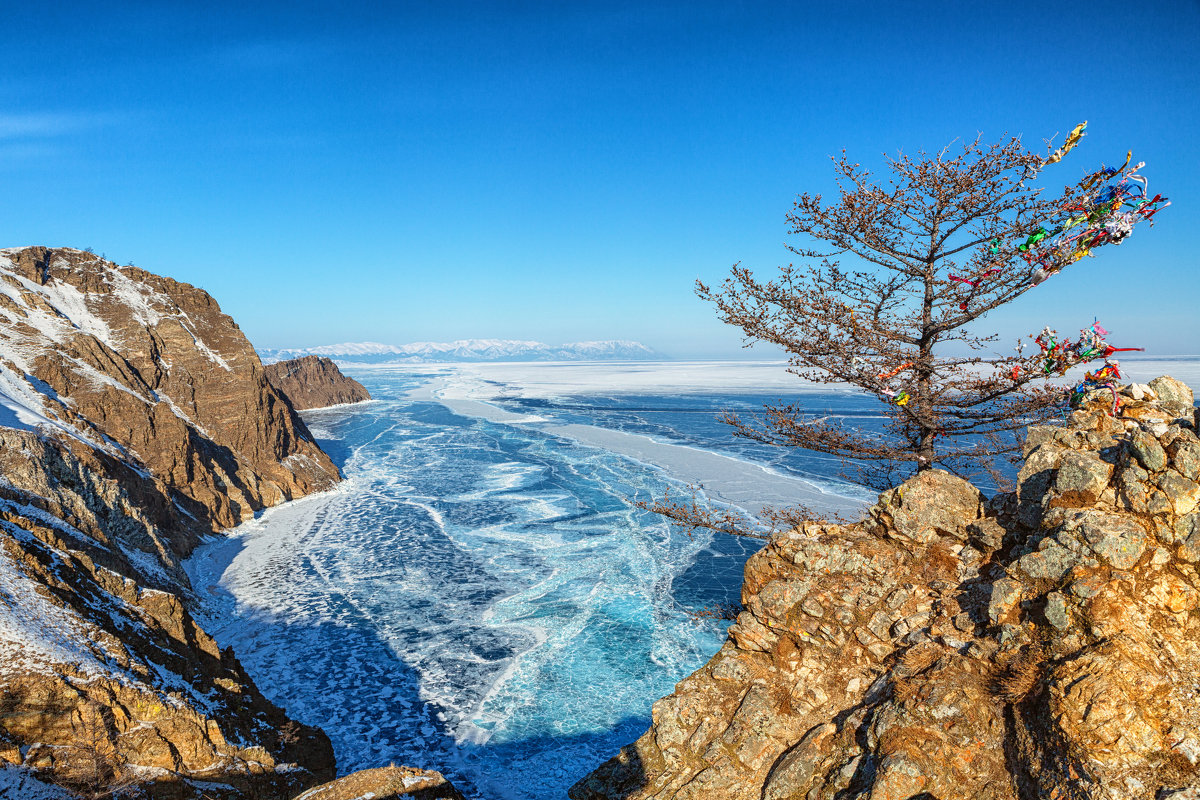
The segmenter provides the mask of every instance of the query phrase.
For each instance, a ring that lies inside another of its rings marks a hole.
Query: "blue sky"
[[[242,3],[4,4],[5,66],[0,72],[0,244],[83,246],[208,289],[260,347],[299,346],[367,340],[395,343],[474,337],[527,338],[552,342],[605,338],[634,338],[676,356],[739,355],[740,337],[692,293],[694,279],[718,282],[736,260],[764,273],[787,261],[785,216],[797,192],[832,190],[829,156],[845,147],[857,162],[879,165],[882,153],[939,148],[955,138],[1020,134],[1035,144],[1089,119],[1089,135],[1061,166],[1065,183],[1132,148],[1151,184],[1174,204],[1120,247],[1105,248],[982,323],[1009,338],[1050,325],[1071,331],[1099,317],[1118,343],[1159,354],[1200,353],[1197,205],[1200,169],[1200,6],[1196,2],[1048,4],[912,3],[881,3]]]

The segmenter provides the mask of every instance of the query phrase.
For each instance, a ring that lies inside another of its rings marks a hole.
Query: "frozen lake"
[[[749,413],[766,401],[799,398],[817,414],[833,414],[868,429],[882,421],[875,398],[801,384],[778,364],[477,364],[346,369],[378,398],[371,403],[305,413],[311,429],[347,476],[339,489],[284,505],[200,548],[187,567],[205,604],[203,622],[223,646],[231,645],[266,695],[302,721],[322,727],[332,737],[341,772],[395,762],[444,771],[470,798],[563,798],[567,787],[647,729],[651,704],[719,649],[727,623],[693,618],[689,612],[738,599],[743,563],[759,541],[699,533],[689,537],[629,503],[700,484],[706,496],[753,511],[765,504],[803,503],[819,511],[852,513],[874,495],[837,478],[839,462],[819,454],[780,451],[734,440],[715,416],[726,409]],[[1126,372],[1143,381],[1167,371],[1189,381],[1198,372],[1194,361],[1132,368]]]

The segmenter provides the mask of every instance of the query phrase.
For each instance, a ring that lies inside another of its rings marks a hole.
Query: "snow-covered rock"
[[[230,650],[223,653],[191,617],[187,600],[192,592],[179,562],[202,537],[257,510],[337,481],[337,471],[284,400],[266,381],[262,366],[246,338],[204,291],[81,251],[38,247],[0,250],[0,797],[58,796],[34,777],[82,790],[92,797],[129,781],[170,784],[173,797],[283,795],[334,775],[330,741],[319,730],[294,723],[264,698]]]

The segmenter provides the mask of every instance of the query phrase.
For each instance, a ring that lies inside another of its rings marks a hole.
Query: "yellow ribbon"
[[[1087,120],[1075,127],[1069,135],[1063,145],[1045,160],[1044,164],[1051,164],[1059,162],[1065,154],[1075,147],[1083,136],[1087,125]]]

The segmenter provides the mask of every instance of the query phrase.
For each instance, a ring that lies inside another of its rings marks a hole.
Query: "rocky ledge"
[[[847,525],[812,523],[772,540],[746,564],[742,611],[718,654],[654,706],[650,731],[570,789],[574,800],[673,798],[732,800],[1000,798],[1200,798],[1200,483],[1200,444],[1191,390],[1168,377],[1147,385],[1125,387],[1118,419],[1104,413],[1113,401],[1107,392],[1089,396],[1063,427],[1031,427],[1016,491],[986,499],[968,483],[941,471],[928,471],[883,494],[862,522]]]
[[[391,767],[361,770],[348,776],[310,789],[294,800],[382,800],[465,800],[462,796],[440,773],[404,767]]]
[[[204,536],[249,518],[260,509],[334,485],[341,476],[287,401],[268,381],[258,357],[237,326],[205,291],[77,250],[34,247],[0,251],[0,797],[131,796],[188,800],[283,799],[336,776],[332,748],[323,731],[295,722],[263,696],[231,650],[221,650],[191,617],[193,593],[180,563]]]
[[[286,396],[296,410],[306,410],[344,404],[363,402],[371,399],[370,394],[360,383],[344,375],[332,360],[323,356],[310,355],[270,364],[265,367],[267,379],[279,391]]]

